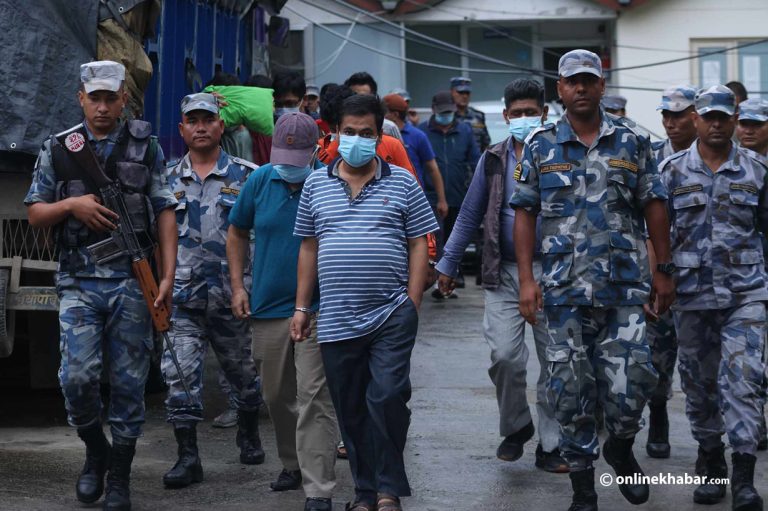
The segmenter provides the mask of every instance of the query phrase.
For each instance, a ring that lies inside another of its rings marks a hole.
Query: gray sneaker
[[[214,419],[212,426],[219,428],[229,428],[237,425],[238,417],[238,410],[235,408],[229,408]]]

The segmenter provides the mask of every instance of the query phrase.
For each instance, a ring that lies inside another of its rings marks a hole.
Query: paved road
[[[534,468],[534,441],[528,444],[523,458],[512,464],[495,459],[498,436],[498,419],[493,388],[487,375],[488,351],[482,336],[482,291],[470,283],[458,299],[438,303],[426,296],[412,368],[413,392],[413,417],[406,457],[414,496],[404,502],[407,510],[566,510],[570,502],[570,484],[567,476],[545,473]],[[215,370],[208,370],[205,421],[200,427],[199,436],[206,481],[186,489],[172,491],[163,489],[161,476],[175,461],[175,443],[169,426],[165,422],[161,395],[149,397],[146,434],[139,442],[133,473],[133,501],[135,510],[247,510],[251,511],[302,510],[304,496],[300,490],[279,494],[269,491],[268,484],[280,471],[271,424],[265,417],[260,423],[268,461],[263,465],[249,468],[238,463],[233,431],[210,428],[210,420],[226,406],[215,385]],[[83,450],[74,430],[65,425],[61,401],[54,393],[0,391],[0,510],[41,510],[89,509],[75,502],[73,482],[82,465]],[[692,474],[696,451],[683,411],[683,404],[679,386],[671,407],[673,457],[669,460],[651,460],[644,454],[645,431],[640,433],[635,451],[647,474]],[[650,502],[636,508],[625,502],[616,488],[598,488],[601,510],[643,509],[648,510],[730,510],[730,493],[723,504],[703,507],[692,504],[692,486],[652,486]],[[337,465],[338,487],[334,510],[341,510],[353,492],[346,461],[340,460]],[[760,452],[757,471],[758,490],[768,498],[768,455]],[[534,355],[530,357],[528,381],[534,382],[539,372]],[[597,473],[614,473],[601,459],[597,465]],[[528,400],[534,402],[533,386],[529,385]]]

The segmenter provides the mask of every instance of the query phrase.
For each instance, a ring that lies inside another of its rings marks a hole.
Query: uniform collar
[[[732,143],[729,155],[727,160],[720,168],[711,170],[714,173],[727,170],[732,171],[741,171],[740,161],[742,156],[738,150],[736,144]],[[691,166],[690,164],[689,168],[699,172],[706,173],[709,169],[702,159],[698,149],[699,140],[697,139],[691,146],[689,149]]]
[[[230,157],[222,148],[216,165],[209,175],[227,176],[229,172]],[[189,156],[189,151],[182,159],[180,163],[181,169],[181,178],[192,178],[194,173]]]
[[[557,126],[557,143],[574,142],[580,142],[577,136],[573,130],[568,119],[567,115],[563,115],[558,121]],[[613,134],[616,128],[616,125],[613,121],[605,112],[601,106],[600,108],[600,119],[601,119],[599,131],[596,141],[602,138]]]
[[[379,180],[384,177],[391,175],[391,168],[386,162],[377,155],[375,157],[377,161],[377,167],[374,178],[375,180]],[[329,178],[334,177],[339,178],[338,164],[343,159],[339,156],[330,163],[327,169],[328,175]]]
[[[98,142],[102,141],[107,140],[111,142],[116,143],[123,125],[122,121],[118,121],[116,126],[107,136],[100,140],[96,139],[93,133],[88,126],[87,121],[83,120],[83,126],[84,126],[89,139],[89,141]]]

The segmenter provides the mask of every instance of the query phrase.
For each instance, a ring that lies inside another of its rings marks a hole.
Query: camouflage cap
[[[220,113],[216,97],[209,93],[194,93],[196,94],[191,94],[184,97],[181,103],[181,111],[183,115],[195,110],[204,110],[216,114]]]
[[[626,108],[627,99],[620,95],[604,95],[601,101],[603,108],[613,110],[618,110]]]
[[[695,97],[695,109],[700,116],[713,111],[719,111],[732,116],[735,112],[735,95],[731,90],[723,85],[716,85],[706,89],[702,89],[698,91]]]
[[[661,104],[657,108],[657,110],[667,110],[673,112],[680,112],[691,106],[693,107],[696,94],[696,90],[693,86],[687,85],[679,85],[677,86],[669,87],[663,91]]]
[[[122,64],[112,61],[94,61],[80,65],[80,78],[86,93],[90,93],[99,90],[106,90],[115,92],[119,90],[120,86],[125,79],[125,68]]]
[[[738,120],[750,120],[760,122],[768,122],[768,101],[763,99],[755,98],[751,98],[739,103],[738,107],[739,111]]]
[[[472,79],[465,77],[453,77],[450,81],[450,87],[457,90],[459,92],[471,92],[472,88]]]
[[[582,49],[576,49],[564,54],[559,61],[558,70],[560,77],[569,77],[577,74],[584,73],[592,74],[598,77],[602,77],[602,69],[600,57],[592,52]]]
[[[411,101],[411,97],[409,93],[406,89],[400,88],[395,88],[389,93],[392,94],[396,94],[402,97],[405,101],[409,102]]]

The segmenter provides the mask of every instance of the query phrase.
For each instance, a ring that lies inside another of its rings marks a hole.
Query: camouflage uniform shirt
[[[490,145],[491,140],[486,126],[485,113],[470,106],[468,106],[463,116],[457,111],[454,118],[458,121],[469,123],[472,128],[476,142],[481,153]]]
[[[179,241],[174,289],[174,303],[189,308],[206,308],[209,288],[223,289],[228,297],[231,293],[226,253],[226,238],[229,225],[228,217],[249,174],[257,166],[253,163],[230,156],[222,150],[216,166],[204,181],[193,171],[188,154],[181,160],[170,165],[167,170],[168,181],[179,203],[176,210]]]
[[[768,161],[754,153],[734,146],[727,161],[714,174],[701,159],[696,143],[690,148],[677,154],[662,163],[662,179],[671,196],[669,206],[672,229],[672,244],[673,260],[678,268],[676,276],[676,310],[701,310],[730,308],[751,302],[768,300],[768,292],[761,239],[758,229],[764,233],[768,227]]]
[[[662,161],[676,153],[675,152],[669,139],[664,140],[655,142],[652,143],[652,149],[657,162],[660,165]]]
[[[650,278],[645,244],[643,208],[652,199],[666,200],[667,194],[661,182],[648,140],[616,116],[608,115],[601,111],[601,123],[598,135],[590,148],[581,142],[564,115],[556,124],[548,124],[534,131],[527,142],[521,162],[515,170],[518,185],[510,200],[510,205],[540,215],[544,305],[579,305],[601,307],[643,304],[647,302],[650,289]]]

